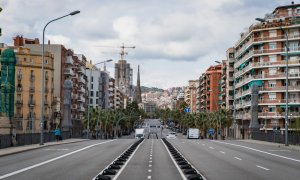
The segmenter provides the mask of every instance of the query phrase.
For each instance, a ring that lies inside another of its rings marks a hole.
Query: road
[[[300,151],[280,147],[261,144],[256,144],[239,141],[229,140],[222,141],[206,140],[188,140],[185,136],[178,134],[177,138],[168,140],[173,146],[177,148],[190,163],[209,180],[228,179],[298,179],[300,176]],[[109,165],[137,140],[128,138],[129,139],[101,140],[94,140],[46,147],[11,155],[0,157],[0,179],[58,179],[71,179],[73,180],[92,179]],[[133,179],[153,179],[176,180],[183,179],[165,146],[161,140],[159,130],[158,135],[158,140],[153,134],[149,139],[145,139],[139,146],[126,164],[115,178],[120,180]],[[160,125],[157,120],[151,120],[146,122],[150,125]],[[162,134],[163,138],[169,130],[165,129]]]

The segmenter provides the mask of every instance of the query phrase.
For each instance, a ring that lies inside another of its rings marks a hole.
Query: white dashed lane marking
[[[148,176],[147,179],[151,179],[151,176]]]
[[[220,153],[225,154],[225,152],[221,151],[220,152]]]
[[[238,160],[243,160],[241,158],[235,157],[234,158]]]
[[[211,149],[215,149],[213,147],[209,147]]]
[[[263,169],[267,171],[270,170],[270,169],[263,167],[259,165],[256,165],[257,167]]]

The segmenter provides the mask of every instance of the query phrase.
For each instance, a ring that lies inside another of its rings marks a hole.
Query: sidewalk
[[[86,141],[89,139],[68,139],[61,141],[57,141],[44,143],[44,145],[35,144],[22,146],[11,147],[2,149],[0,149],[0,157],[13,154],[27,151],[41,148],[49,146],[57,145],[62,144],[76,143],[77,142]]]
[[[285,144],[274,143],[265,141],[254,140],[250,139],[246,139],[242,140],[236,140],[238,141],[257,144],[267,145],[274,146],[278,147],[291,149],[295,150],[300,151],[300,146],[294,145],[285,146]]]

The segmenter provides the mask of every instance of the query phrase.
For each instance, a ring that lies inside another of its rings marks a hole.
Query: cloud
[[[4,9],[0,14],[2,33],[1,41],[8,44],[12,44],[12,37],[18,35],[30,38],[42,38],[42,30],[46,23],[53,19],[79,9],[81,13],[75,16],[70,16],[50,24],[47,28],[46,39],[50,39],[51,43],[62,43],[68,48],[74,49],[74,53],[81,53],[94,62],[98,62],[111,58],[117,61],[119,57],[120,47],[124,41],[125,46],[136,46],[136,49],[126,49],[130,53],[125,57],[136,71],[138,63],[142,69],[141,74],[142,82],[151,86],[164,87],[186,85],[189,79],[197,79],[204,70],[213,64],[215,60],[221,60],[225,58],[226,50],[234,45],[238,39],[241,32],[255,22],[255,17],[262,17],[267,13],[272,12],[277,6],[290,4],[290,0],[220,0],[216,1],[208,0],[141,0],[137,1],[123,0],[88,0],[84,1],[72,0],[53,0],[49,1],[33,0],[28,1],[20,0],[0,0],[0,6]],[[113,63],[107,63],[108,68],[113,70]]]

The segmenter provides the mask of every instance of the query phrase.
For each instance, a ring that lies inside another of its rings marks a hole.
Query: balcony
[[[34,75],[30,75],[30,82],[34,82],[35,78],[35,76]]]
[[[22,92],[23,89],[21,85],[19,84],[16,89],[17,92]]]
[[[276,91],[285,92],[286,90],[286,86],[276,86],[274,87],[260,87],[260,89],[258,90],[263,91]],[[288,86],[288,88],[289,92],[294,91],[292,92],[296,91],[300,91],[300,86]]]
[[[49,104],[48,100],[45,100],[44,103],[45,106],[48,106]]]
[[[23,104],[23,100],[19,99],[16,100],[16,105],[18,106],[22,106]]]
[[[48,93],[49,93],[49,88],[47,87],[45,87],[45,91],[43,92]]]
[[[78,99],[76,99],[80,102],[84,102],[84,98],[82,96],[78,96]]]
[[[79,74],[80,73],[84,73],[85,72],[83,66],[79,66],[78,69]]]
[[[85,108],[81,106],[80,106],[78,110],[82,112],[86,111],[85,110]]]
[[[72,104],[71,109],[75,110],[76,108],[77,110],[77,105],[76,104]]]
[[[270,104],[285,104],[286,102],[286,100],[284,99],[261,99],[258,101],[259,105]],[[300,103],[300,99],[298,98],[294,98],[296,99],[289,99],[288,102],[290,104],[298,104]]]
[[[30,115],[30,112],[27,116],[27,119],[30,120],[35,120],[36,118],[36,114],[35,113],[31,113]]]
[[[23,117],[23,114],[19,113],[14,114],[14,117],[20,119],[24,118]]]
[[[71,98],[72,96],[72,99],[77,99],[78,97],[78,95],[76,94],[72,94]]]
[[[282,113],[276,112],[261,112],[259,113],[258,114],[259,118],[281,118],[285,117],[285,112],[280,112]],[[291,117],[296,117],[300,116],[300,113],[298,112],[290,112],[289,110],[288,116]]]
[[[28,103],[28,105],[32,107],[35,106],[35,100],[29,100]]]
[[[78,79],[79,83],[83,83],[84,85],[85,81],[85,80],[81,75]]]
[[[34,93],[35,91],[35,87],[31,86],[30,88],[29,86],[29,91],[30,93]]]
[[[79,90],[79,92],[84,93],[85,93],[85,88],[84,87],[80,87]]]
[[[17,75],[17,80],[20,81],[22,80],[22,75],[23,74],[19,73]]]
[[[74,61],[72,57],[73,56],[67,56],[65,63],[71,65],[75,64],[74,63]]]
[[[73,70],[70,68],[65,68],[64,71],[64,75],[66,75],[73,76],[74,74]]]

